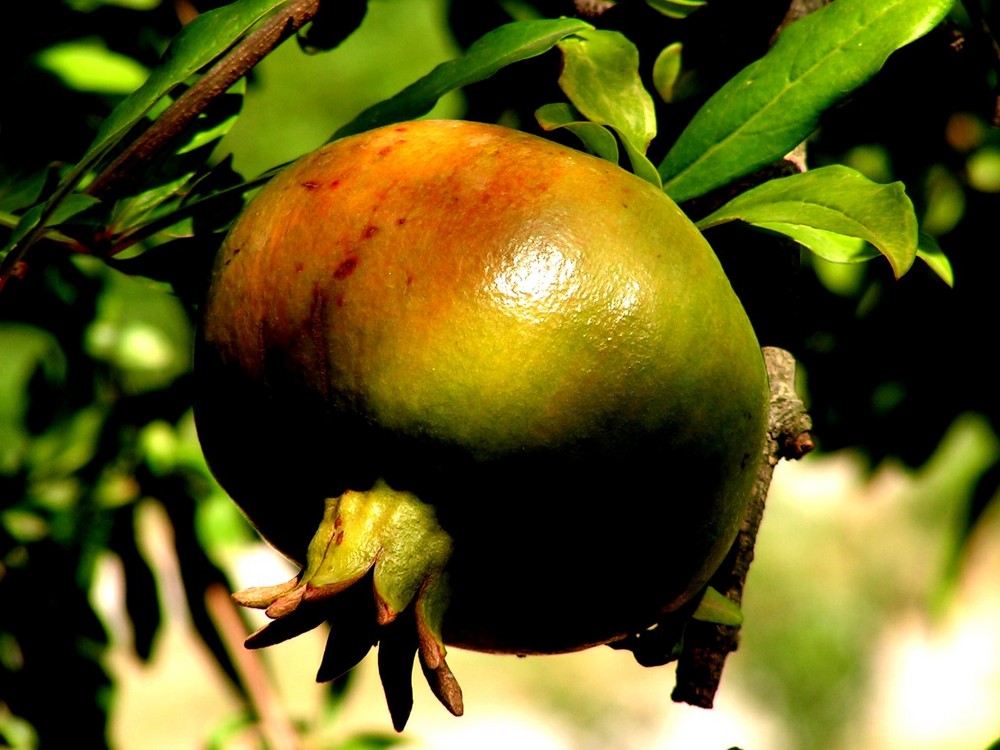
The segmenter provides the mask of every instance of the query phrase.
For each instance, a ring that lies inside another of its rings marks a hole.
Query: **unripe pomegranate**
[[[277,642],[329,619],[333,629],[320,679],[349,669],[378,641],[380,666],[395,724],[401,728],[409,711],[409,669],[416,651],[433,689],[454,712],[461,712],[461,694],[444,660],[445,645],[520,655],[563,652],[619,640],[667,620],[695,602],[734,540],[763,447],[768,399],[765,370],[754,333],[713,252],[695,227],[662,191],[605,161],[515,130],[470,122],[420,121],[386,127],[331,143],[284,170],[251,201],[219,252],[204,310],[197,359],[197,422],[206,457],[221,483],[270,543],[304,568],[287,584],[241,592],[238,601],[265,608],[275,621],[248,641],[252,647]]]

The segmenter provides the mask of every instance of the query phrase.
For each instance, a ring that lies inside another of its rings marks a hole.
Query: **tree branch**
[[[738,536],[729,555],[709,584],[736,603],[741,604],[746,579],[754,554],[754,547],[775,465],[781,459],[798,459],[812,451],[811,420],[794,389],[795,362],[791,354],[782,349],[766,346],[763,350],[771,388],[768,437],[749,504]],[[683,651],[678,661],[675,688],[672,694],[672,700],[706,708],[712,707],[727,656],[738,648],[739,627],[720,625],[691,619],[685,631]]]
[[[85,192],[104,200],[126,189],[139,173],[137,167],[161,150],[202,112],[212,100],[224,93],[280,44],[314,17],[319,10],[321,0],[289,0],[239,43],[159,116],[151,126],[94,179]]]

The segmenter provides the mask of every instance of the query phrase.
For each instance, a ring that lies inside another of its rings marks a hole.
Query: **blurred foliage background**
[[[981,22],[1000,28],[996,2],[958,6],[950,22],[893,56],[877,78],[827,113],[808,147],[809,164],[846,163],[879,181],[905,181],[923,230],[936,238],[954,264],[953,289],[921,265],[897,282],[884,262],[834,267],[735,225],[708,231],[765,344],[783,345],[796,355],[820,450],[800,465],[780,467],[747,593],[744,644],[727,672],[719,707],[711,713],[670,705],[668,669],[643,670],[611,650],[525,662],[474,655],[455,656],[454,670],[481,675],[465,689],[495,698],[509,712],[471,711],[462,730],[437,721],[435,705],[417,703],[412,727],[400,737],[385,734],[384,707],[367,669],[330,686],[313,686],[308,642],[247,659],[238,646],[249,626],[224,594],[240,586],[246,565],[262,560],[277,581],[285,578],[203,464],[191,417],[190,354],[199,290],[219,235],[183,245],[183,278],[166,284],[155,260],[138,254],[105,263],[53,243],[38,246],[25,273],[0,292],[0,741],[12,747],[280,747],[490,746],[488,740],[542,748],[638,747],[885,748],[971,748],[983,750],[1000,735],[999,572],[1000,398],[996,387],[998,226],[1000,211],[1000,134],[995,123],[998,62]],[[79,159],[112,106],[140,84],[184,22],[222,3],[180,0],[39,0],[6,5],[0,59],[7,83],[0,116],[0,233],[6,233],[59,167]],[[572,11],[570,2],[372,0],[360,29],[332,52],[308,56],[291,40],[257,67],[248,80],[241,115],[214,155],[247,178],[314,148],[365,107],[397,91],[501,22],[531,12],[554,16]],[[687,19],[670,19],[637,2],[621,2],[599,23],[625,31],[642,50],[682,40],[686,74],[683,94],[660,114],[661,134],[667,143],[709,92],[765,51],[789,3],[711,0]],[[552,99],[559,59],[550,54],[528,61],[442,101],[434,114],[501,122],[537,131],[531,112]],[[145,703],[129,699],[163,671],[167,653],[181,662],[164,694]],[[166,704],[189,691],[209,701]],[[223,207],[220,227],[239,206]]]

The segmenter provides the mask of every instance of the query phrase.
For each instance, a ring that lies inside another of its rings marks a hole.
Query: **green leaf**
[[[815,129],[821,112],[875,75],[890,54],[931,30],[948,12],[954,0],[838,0],[788,26],[768,54],[744,69],[714,94],[689,123],[660,166],[666,192],[678,202],[694,198],[783,157]]]
[[[597,29],[583,31],[558,43],[564,63],[558,84],[576,108],[589,120],[616,129],[640,154],[645,152],[656,133],[655,109],[652,98],[643,86],[638,70],[639,60],[638,50],[630,40],[618,32]]]
[[[604,126],[584,119],[571,105],[564,103],[555,103],[541,106],[535,113],[536,120],[544,130],[549,131],[564,128],[579,138],[589,152],[614,164],[618,164],[619,154],[618,143],[613,133]]]
[[[950,287],[954,287],[954,275],[952,266],[948,258],[941,249],[936,239],[928,233],[920,232],[917,256],[922,260]]]
[[[0,360],[0,474],[13,475],[19,468],[24,451],[30,439],[30,432],[25,421],[34,399],[60,391],[65,381],[67,364],[65,355],[56,338],[42,329],[19,323],[0,322],[0,351],[4,352]]]
[[[176,145],[160,152],[144,164],[141,172],[135,176],[135,183],[142,191],[125,197],[116,203],[112,223],[117,234],[129,233],[139,225],[155,221],[162,227],[169,226],[169,216],[190,193],[194,184],[215,167],[208,160],[216,146],[236,121],[242,106],[245,81],[240,80],[226,93],[213,99],[180,136]]]
[[[640,152],[615,128],[582,119],[582,115],[569,104],[560,103],[545,105],[534,112],[540,127],[547,131],[564,128],[579,138],[588,152],[617,165],[619,164],[619,150],[618,145],[619,139],[630,161],[633,173],[658,187],[662,188],[658,173],[654,165]]]
[[[541,19],[512,22],[494,29],[474,42],[462,56],[439,65],[428,74],[389,99],[370,107],[349,123],[338,129],[331,140],[396,122],[418,118],[431,110],[441,96],[451,91],[488,78],[508,65],[543,54],[567,36],[592,28],[588,23],[571,19]]]
[[[709,586],[705,590],[701,600],[691,618],[697,620],[735,627],[741,626],[744,619],[741,609],[737,603],[729,599],[713,587]]]
[[[37,227],[44,217],[44,228],[54,228],[64,224],[100,203],[99,199],[83,194],[73,194],[68,196],[45,215],[46,204],[37,204],[22,215],[7,244],[0,252],[0,259],[5,258],[12,248],[30,232]]]
[[[289,0],[239,0],[221,8],[201,14],[177,35],[165,53],[162,64],[154,70],[144,84],[115,108],[102,124],[95,139],[83,157],[64,178],[43,207],[22,217],[14,236],[0,252],[0,286],[19,256],[23,239],[25,247],[31,242],[29,237],[42,222],[46,227],[58,223],[52,217],[89,169],[109,152],[170,90],[223,53],[265,15]]]
[[[142,86],[117,106],[103,123],[83,162],[87,163],[119,141],[158,101],[177,85],[224,53],[256,23],[288,0],[238,0],[230,4],[201,14],[178,34],[167,49],[162,62],[153,72]]]
[[[679,41],[665,47],[659,54],[654,62],[652,73],[652,79],[656,91],[663,101],[669,103],[673,101],[675,89],[682,67],[682,45]]]
[[[91,38],[64,42],[48,48],[38,54],[37,59],[39,66],[59,76],[67,86],[76,90],[106,94],[125,95],[135,91],[146,79],[149,71],[134,59],[110,50],[99,40]]]
[[[695,11],[707,4],[706,0],[646,0],[648,5],[665,16],[672,18],[679,19],[685,18]]]
[[[619,135],[624,149],[630,160],[630,164],[633,172],[639,177],[652,184],[658,189],[662,189],[662,182],[658,172],[654,164],[646,157],[644,152],[640,151],[632,141],[624,137],[620,131],[616,131]]]
[[[871,181],[856,171],[840,165],[833,165],[767,182],[740,195],[698,223],[702,230],[730,221],[740,220],[755,226],[788,235],[825,259],[835,262],[861,262],[882,253],[888,259],[896,276],[900,276],[910,268],[917,254],[917,222],[913,207],[900,182],[883,185]]]

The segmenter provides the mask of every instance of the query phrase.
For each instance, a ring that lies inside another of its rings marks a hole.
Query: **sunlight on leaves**
[[[926,33],[944,17],[953,4],[953,0],[838,0],[788,26],[767,55],[751,64],[718,90],[692,119],[659,167],[667,193],[678,202],[694,198],[785,156],[815,129],[820,114],[877,73],[890,54]]]
[[[645,152],[656,133],[655,111],[652,99],[643,86],[638,69],[639,61],[638,50],[630,40],[618,32],[599,30],[587,30],[561,41],[558,46],[563,55],[563,69],[559,78],[560,87],[578,111],[591,121],[614,128],[641,153]]]
[[[697,224],[703,229],[733,220],[740,220],[759,227],[786,234],[827,260],[838,262],[861,262],[882,253],[888,259],[897,278],[910,269],[917,252],[917,223],[912,205],[901,183],[881,185],[846,167],[834,165],[767,182],[740,195]]]
[[[39,53],[37,60],[39,66],[60,77],[68,87],[80,91],[107,94],[129,94],[145,82],[149,72],[145,67],[130,57],[111,51],[97,39],[81,39],[54,45]]]
[[[540,126],[547,131],[563,128],[575,135],[590,153],[615,164],[618,164],[619,154],[618,143],[612,132],[604,126],[587,120],[568,103],[553,103],[539,108],[535,113],[536,119]]]
[[[676,19],[680,19],[685,18],[700,8],[707,4],[706,0],[646,0],[647,4],[654,9],[665,16]]]
[[[920,232],[917,256],[929,266],[948,286],[953,287],[955,282],[954,273],[951,263],[940,247],[934,236],[925,232]]]
[[[675,89],[682,67],[682,45],[679,41],[665,47],[657,57],[654,63],[652,74],[653,83],[656,91],[664,102],[669,103],[674,99]]]
[[[362,132],[384,125],[420,117],[429,112],[441,97],[452,91],[488,78],[506,66],[547,52],[565,37],[592,28],[588,23],[571,19],[545,19],[513,22],[492,30],[473,43],[462,56],[438,65],[431,72],[389,99],[370,107],[349,123],[338,129],[331,140]]]

